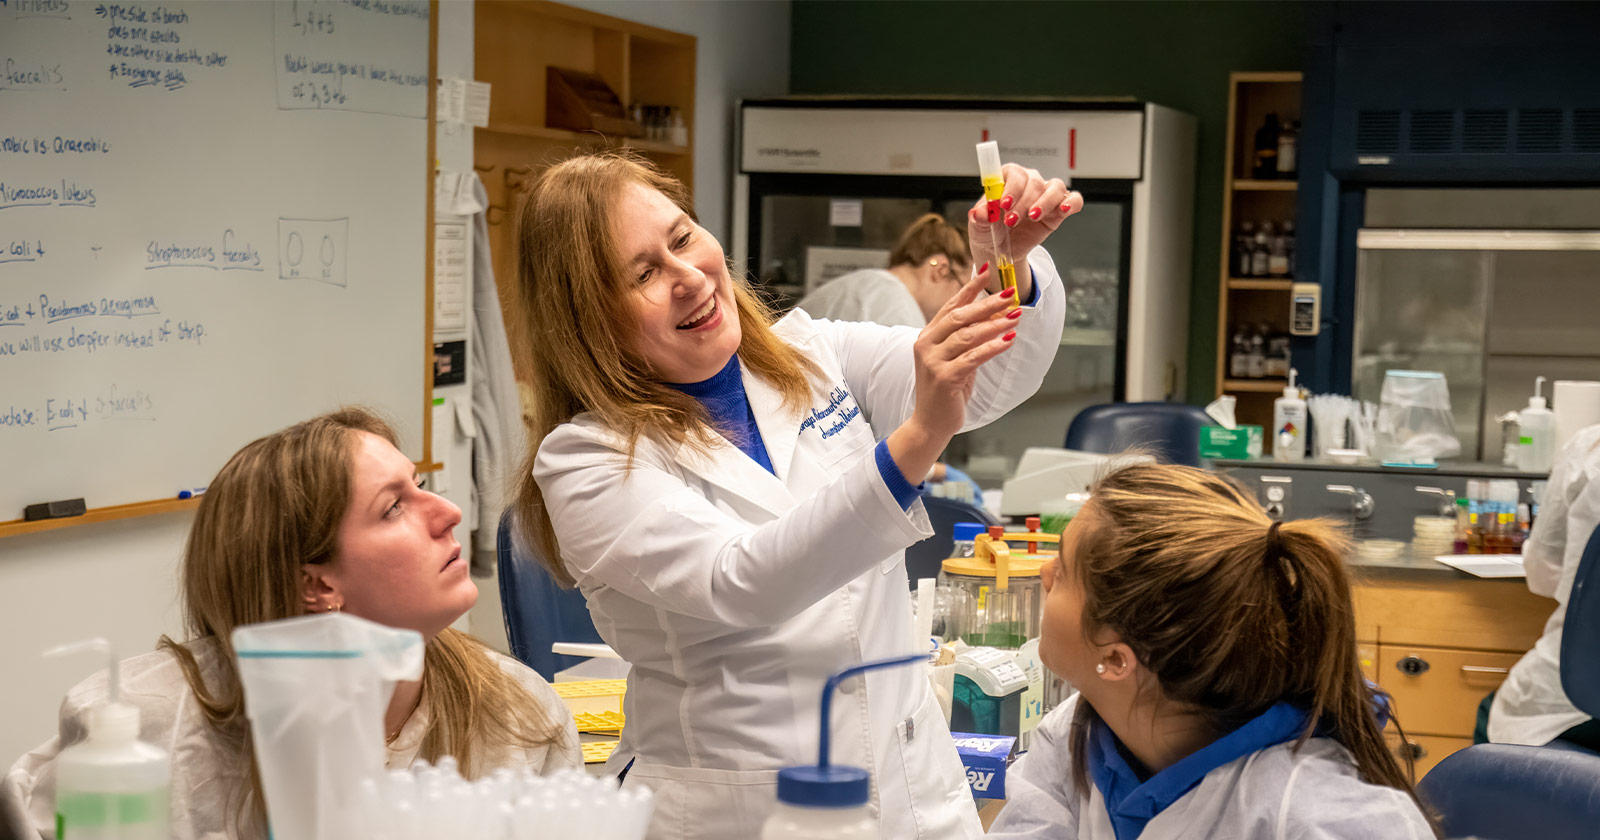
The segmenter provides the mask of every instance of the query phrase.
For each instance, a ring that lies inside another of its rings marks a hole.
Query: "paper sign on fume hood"
[[[809,294],[834,279],[857,270],[875,268],[888,268],[890,252],[882,249],[811,246],[806,248],[804,282],[805,293]]]
[[[830,211],[830,226],[837,227],[862,227],[864,211],[864,201],[860,199],[831,199],[829,203]]]

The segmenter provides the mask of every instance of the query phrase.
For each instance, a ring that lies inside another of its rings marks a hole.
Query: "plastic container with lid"
[[[953,544],[951,557],[975,557],[975,541],[977,536],[986,532],[987,527],[984,523],[974,522],[964,522],[953,525]]]
[[[1040,573],[1044,564],[1055,560],[1058,535],[1036,531],[1007,533],[1001,526],[994,526],[975,540],[975,557],[950,557],[942,566],[940,585],[957,594],[949,601],[952,612],[948,617],[951,624],[960,628],[960,638],[969,645],[1015,650],[1028,640],[1039,635],[1043,593]],[[1020,550],[1029,543],[1037,550],[1030,552]],[[1016,549],[1011,548],[1013,543],[1024,544]]]

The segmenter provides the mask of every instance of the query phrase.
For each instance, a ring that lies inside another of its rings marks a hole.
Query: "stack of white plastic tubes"
[[[543,778],[528,771],[502,770],[471,783],[459,776],[455,760],[446,756],[436,767],[420,761],[409,770],[394,770],[382,779],[363,783],[361,807],[369,840],[442,840],[471,837],[475,840],[552,840],[581,837],[585,840],[643,840],[652,808],[652,795],[643,787],[620,790],[614,777],[595,777],[574,769]]]

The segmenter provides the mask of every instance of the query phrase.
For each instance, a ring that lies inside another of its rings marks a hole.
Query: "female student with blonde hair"
[[[970,273],[966,234],[937,213],[926,213],[914,221],[901,235],[890,255],[887,269],[863,269],[840,276],[808,294],[797,306],[815,318],[870,322],[892,326],[899,325],[921,329],[962,286]]]
[[[1147,464],[1117,468],[1098,481],[1087,504],[1063,533],[1059,561],[1044,568],[1045,600],[1039,655],[1078,692],[1044,718],[1027,753],[1008,777],[1008,799],[990,837],[1115,840],[1319,838],[1421,840],[1435,836],[1405,772],[1386,747],[1376,709],[1383,704],[1360,673],[1343,538],[1326,520],[1273,522],[1251,496],[1214,474],[1187,467]]]
[[[449,626],[472,606],[478,594],[452,533],[462,514],[451,502],[423,489],[388,424],[365,410],[350,408],[309,420],[247,444],[226,463],[203,496],[185,548],[181,576],[188,642],[161,639],[160,649],[121,663],[122,698],[141,708],[142,738],[171,752],[173,772],[171,825],[176,838],[266,838],[265,809],[230,635],[235,627],[311,613],[342,611],[388,625],[419,631],[426,641],[423,677],[397,686],[384,718],[389,768],[452,755],[470,778],[500,767],[528,768],[539,774],[581,765],[575,726],[561,701],[536,673]],[[53,838],[54,759],[59,750],[84,737],[78,714],[107,695],[104,672],[72,689],[63,705],[60,736],[28,754],[8,774],[0,794],[9,811],[24,810],[33,836]]]
[[[582,155],[546,170],[534,183],[519,212],[519,295],[527,308],[523,328],[540,346],[530,362],[536,399],[532,457],[518,510],[554,574],[581,587],[600,635],[631,665],[622,736],[612,767],[656,792],[651,840],[749,840],[775,806],[779,768],[816,761],[820,689],[829,673],[918,648],[912,634],[902,549],[931,533],[914,485],[957,431],[990,422],[1036,391],[1060,341],[1065,298],[1049,257],[1035,247],[1082,204],[1060,181],[1008,165],[1004,200],[1019,272],[1017,292],[1002,291],[987,252],[970,255],[980,269],[922,330],[814,320],[797,310],[777,322],[733,271],[715,238],[695,222],[684,186],[640,160],[621,154]],[[922,673],[904,668],[850,681],[832,719],[834,761],[870,769],[882,837],[905,840],[977,837],[981,831],[954,744]],[[972,242],[990,242],[987,215],[968,217]]]

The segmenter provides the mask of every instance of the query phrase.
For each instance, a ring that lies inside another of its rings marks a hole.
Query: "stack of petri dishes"
[[[1456,525],[1456,521],[1453,517],[1425,516],[1414,517],[1414,533],[1411,549],[1414,557],[1430,559],[1437,556],[1453,554]]]

